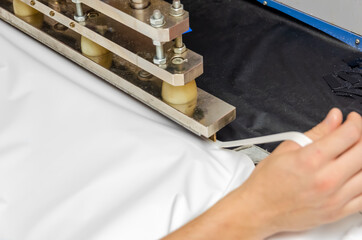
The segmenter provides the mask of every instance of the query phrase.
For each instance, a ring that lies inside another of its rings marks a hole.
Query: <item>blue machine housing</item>
[[[353,47],[359,49],[357,50],[362,51],[362,36],[356,34],[344,29],[337,26],[331,24],[315,17],[309,15],[305,13],[292,8],[280,3],[273,0],[264,1],[262,0],[256,0],[263,4],[278,10],[285,13],[322,31],[343,42]]]

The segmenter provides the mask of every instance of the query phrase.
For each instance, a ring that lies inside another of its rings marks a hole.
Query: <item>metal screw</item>
[[[164,52],[163,43],[162,43],[158,41],[153,41],[154,46],[155,44],[156,50],[156,54],[153,60],[154,63],[160,65],[162,65],[166,63],[166,58]]]
[[[264,1],[263,4],[265,6],[269,3],[266,1]]]
[[[76,14],[74,16],[74,20],[78,22],[84,22],[86,19],[86,14],[83,13],[81,2],[80,0],[72,0],[73,4],[74,2],[76,6]]]
[[[182,4],[181,4],[180,0],[173,0],[173,2],[172,6],[176,9],[180,8]]]
[[[51,11],[50,10],[49,15],[53,17],[55,14],[55,12],[54,11]]]
[[[356,45],[359,45],[360,43],[360,39],[356,39],[356,42],[355,40]]]
[[[33,6],[35,5],[35,1],[31,0],[33,1],[30,1],[30,5]]]
[[[165,23],[164,17],[161,12],[161,11],[157,9],[155,10],[154,10],[153,14],[150,19],[151,26],[158,28],[158,27],[162,27]]]
[[[76,27],[75,26],[75,23],[73,22],[72,22],[68,25],[72,28]]]
[[[154,10],[153,15],[154,19],[161,19],[162,17],[162,12],[161,14],[160,10]]]
[[[171,6],[170,15],[177,17],[177,16],[181,16],[185,13],[183,5],[180,0],[173,0],[173,2]]]

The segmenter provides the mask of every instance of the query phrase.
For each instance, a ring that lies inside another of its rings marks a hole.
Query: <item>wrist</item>
[[[261,196],[257,196],[255,192],[246,190],[244,186],[232,192],[228,197],[230,202],[226,204],[231,208],[235,208],[232,210],[232,216],[228,217],[229,221],[233,221],[234,230],[239,232],[241,239],[264,239],[273,235],[281,231],[274,223],[277,218],[277,212],[266,204],[263,200]]]

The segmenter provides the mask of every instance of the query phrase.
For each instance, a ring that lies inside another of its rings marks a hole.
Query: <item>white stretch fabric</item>
[[[158,239],[200,214],[233,189],[242,184],[254,168],[250,158],[237,152],[220,149],[215,145],[205,142],[82,69],[6,24],[0,21],[0,240],[103,240],[126,239]],[[323,239],[326,228],[338,240],[350,230],[355,237],[362,220],[361,216],[355,215],[343,221],[295,236],[282,236],[278,239]]]

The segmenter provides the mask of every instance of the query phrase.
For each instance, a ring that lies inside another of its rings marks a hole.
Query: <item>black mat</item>
[[[362,53],[288,16],[264,6],[253,0],[182,0],[185,7],[191,14],[190,20],[193,32],[184,36],[186,46],[204,56],[205,72],[197,81],[199,87],[235,106],[237,110],[237,119],[218,133],[218,139],[223,140],[232,140],[293,130],[300,131],[306,131],[319,122],[332,107],[340,107],[345,114],[352,111],[362,112],[361,100],[335,95],[322,76],[343,70],[347,66],[343,59],[361,57]],[[276,145],[268,145],[264,148],[272,150]]]

